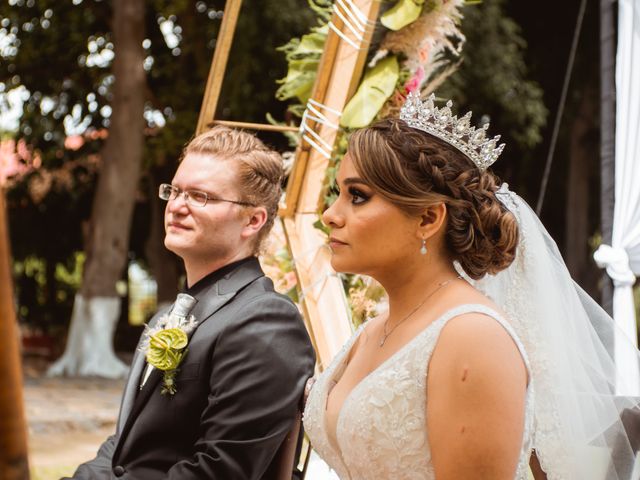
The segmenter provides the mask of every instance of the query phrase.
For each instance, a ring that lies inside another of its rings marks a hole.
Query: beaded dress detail
[[[532,444],[534,388],[531,378],[529,362],[524,347],[510,325],[495,311],[483,305],[468,304],[459,306],[447,312],[431,324],[357,384],[345,399],[337,420],[336,431],[337,446],[333,444],[327,432],[325,410],[330,387],[343,373],[350,350],[363,329],[362,325],[336,356],[331,364],[317,379],[309,395],[304,414],[304,426],[313,447],[342,480],[379,479],[410,480],[434,480],[435,476],[432,466],[428,435],[426,429],[427,375],[430,358],[443,328],[454,317],[468,313],[481,313],[495,319],[511,335],[523,358],[530,378],[525,401],[525,418],[523,441],[515,480],[526,480]]]

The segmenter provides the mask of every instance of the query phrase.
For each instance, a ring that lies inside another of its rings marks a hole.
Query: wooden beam
[[[202,103],[196,131],[196,135],[205,131],[208,125],[214,118],[226,70],[227,63],[242,3],[242,0],[226,0],[220,31],[217,38],[215,51],[207,82],[206,88]]]
[[[342,112],[354,93],[361,76],[373,32],[373,28],[368,28],[363,38],[357,42],[359,49],[355,50],[353,46],[344,41],[339,43],[330,80],[322,103],[333,110]],[[303,183],[300,189],[299,197],[296,207],[296,212],[317,212],[322,203],[323,183],[330,161],[313,148],[309,154]],[[378,15],[381,1],[373,0],[353,0],[357,7],[368,17],[370,22],[374,23]],[[327,124],[320,124],[315,130],[324,141],[333,146],[336,140],[338,132]]]
[[[286,189],[285,204],[281,209],[281,215],[291,217],[295,212],[307,167],[308,158],[311,150],[311,146],[301,139],[296,152],[293,166]],[[332,74],[339,45],[340,45],[340,38],[333,30],[329,30],[321,58],[319,64],[315,82],[310,98],[323,103]],[[343,23],[339,15],[334,11],[331,20],[338,29],[342,28]],[[316,122],[308,120],[310,127],[316,129]]]
[[[352,333],[349,308],[342,282],[330,266],[331,254],[326,243],[326,235],[315,227],[322,201],[323,185],[330,159],[301,139],[301,145],[296,152],[294,166],[287,189],[285,205],[281,209],[287,238],[295,263],[304,311],[313,333],[320,369],[326,367]],[[364,36],[357,38],[349,33],[335,12],[332,18],[335,27],[352,41],[345,41],[330,28],[311,99],[327,107],[324,112],[335,124],[339,123],[339,116],[331,112],[342,112],[359,83],[371,38],[380,7],[380,0],[354,0],[354,3],[369,20]],[[333,147],[339,132],[329,124],[307,121],[307,125],[325,142]]]
[[[354,4],[369,20],[362,38],[355,38],[345,26],[335,9],[331,20],[332,24],[354,43],[358,48],[343,40],[330,28],[311,97],[315,101],[335,111],[341,112],[355,92],[361,78],[369,47],[380,8],[380,2],[375,0],[355,0]],[[318,210],[322,197],[324,176],[330,160],[315,150],[302,139],[296,154],[294,164],[287,187],[285,203],[280,212],[285,216],[293,216],[295,212],[313,212]],[[307,125],[321,137],[327,144],[334,146],[338,132],[331,127],[307,119]],[[339,123],[339,117],[329,113],[335,123]]]
[[[300,300],[305,318],[319,361],[318,367],[322,371],[328,366],[333,357],[352,333],[348,306],[342,283],[330,266],[330,252],[321,234],[313,225],[318,217],[305,215],[292,218],[283,218],[288,244],[294,255],[294,264],[300,290]],[[317,249],[308,247],[318,245],[319,238],[321,247]]]
[[[280,132],[298,132],[300,127],[283,125],[263,124],[247,122],[232,121],[220,120],[214,120],[207,125],[208,128],[211,128],[215,125],[222,125],[234,128],[240,128],[252,130],[256,130]]]
[[[14,307],[10,255],[4,197],[4,193],[0,187],[0,378],[2,382],[0,393],[0,476],[3,480],[24,480],[29,478],[26,426],[23,403],[21,362],[19,350],[19,336]]]
[[[307,142],[302,140],[296,152],[293,169],[289,178],[285,201],[280,209],[287,241],[293,257],[301,295],[301,302],[306,324],[319,357],[321,369],[327,365],[352,332],[347,301],[341,281],[332,269],[325,236],[315,226],[322,197],[325,173],[330,161]],[[354,0],[353,4],[367,20],[360,35],[344,24],[342,18],[354,18],[353,14],[341,15],[337,13],[338,5],[334,6],[334,13],[331,20],[333,28],[329,30],[311,97],[334,125],[339,123],[339,114],[355,91],[361,76],[380,6],[380,0]],[[201,133],[213,124],[221,124],[242,128],[278,131],[293,131],[294,127],[282,127],[218,120],[214,118],[240,8],[241,0],[229,0],[226,4],[224,17],[204,96],[196,133]],[[333,148],[339,131],[324,123],[306,118],[306,126]]]

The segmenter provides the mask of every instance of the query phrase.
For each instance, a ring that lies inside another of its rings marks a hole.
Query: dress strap
[[[438,338],[442,330],[450,320],[461,315],[472,313],[480,313],[490,317],[497,321],[512,338],[518,349],[525,364],[529,377],[531,373],[530,363],[523,344],[510,323],[501,315],[493,309],[483,304],[464,304],[455,307],[447,311],[438,319],[432,325]]]

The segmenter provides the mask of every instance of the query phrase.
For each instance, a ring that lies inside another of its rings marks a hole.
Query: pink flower
[[[405,85],[405,89],[407,94],[413,92],[417,92],[420,88],[425,78],[425,73],[424,69],[421,65],[416,71],[413,76],[409,79]]]
[[[294,270],[289,272],[287,272],[284,276],[284,286],[285,290],[289,290],[294,287],[297,283],[297,278]]]
[[[12,139],[0,141],[0,185],[3,185],[9,178],[26,173],[34,167],[34,160],[31,153],[26,146],[25,142],[21,140],[17,143]]]
[[[81,148],[85,142],[85,141],[82,135],[70,135],[65,138],[64,145],[66,149],[71,150],[77,150]]]

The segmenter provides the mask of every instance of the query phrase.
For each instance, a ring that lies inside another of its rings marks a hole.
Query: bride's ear
[[[419,231],[420,237],[425,239],[430,237],[439,231],[444,224],[447,216],[447,208],[444,202],[440,202],[426,208],[420,217]]]

